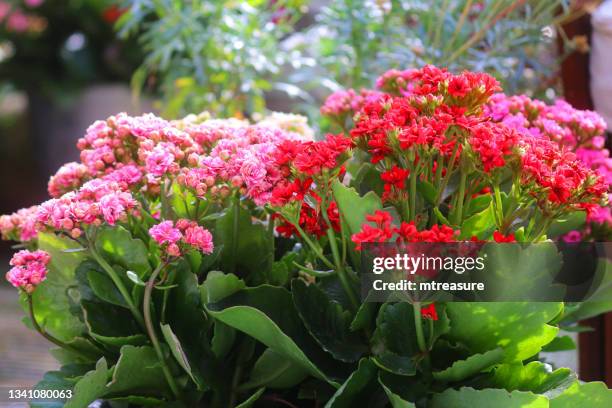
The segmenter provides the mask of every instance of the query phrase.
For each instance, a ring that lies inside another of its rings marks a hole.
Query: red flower
[[[381,178],[385,183],[385,191],[389,191],[391,187],[395,187],[399,189],[405,189],[405,181],[408,177],[410,172],[406,169],[403,169],[395,165],[391,169],[381,173]]]
[[[314,175],[319,173],[324,169],[333,169],[340,166],[342,163],[338,162],[338,158],[344,153],[347,153],[353,144],[352,140],[342,135],[333,135],[329,134],[325,140],[314,142],[305,142],[300,145],[298,154],[296,155],[293,163],[296,169],[308,175]]]
[[[434,320],[438,320],[438,316],[434,303],[432,303],[427,306],[421,308],[421,316],[425,318],[428,318]]]
[[[493,236],[494,241],[498,243],[501,243],[516,242],[515,235],[511,233],[512,234],[504,235],[498,231],[494,231]]]

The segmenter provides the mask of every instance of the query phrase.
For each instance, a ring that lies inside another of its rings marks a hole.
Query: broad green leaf
[[[279,354],[271,349],[267,348],[258,359],[255,363],[250,374],[250,379],[248,383],[251,388],[256,388],[262,386],[269,388],[279,388],[281,389],[293,387],[301,382],[308,376],[308,372],[301,366]]]
[[[574,408],[578,407],[599,408],[609,408],[612,404],[612,390],[608,389],[606,385],[602,382],[596,382],[582,383],[576,382],[568,388],[560,395],[550,400],[550,408]]]
[[[261,396],[264,392],[265,391],[265,387],[263,387],[259,389],[246,400],[235,407],[238,408],[248,408],[252,406]]]
[[[78,354],[71,350],[66,348],[53,348],[49,350],[51,355],[62,364],[85,363],[94,363],[102,356],[103,352],[89,340],[83,337],[76,337],[65,343],[70,346],[80,351]]]
[[[111,265],[116,264],[121,266],[127,270],[135,271],[140,278],[144,278],[151,270],[148,260],[148,252],[144,243],[139,239],[134,239],[128,230],[120,226],[115,227],[104,227],[100,228],[96,236],[96,249]]]
[[[106,388],[106,395],[119,396],[123,394],[132,395],[136,393],[141,396],[163,397],[169,395],[169,388],[162,370],[161,365],[153,348],[148,346],[135,347],[128,345],[121,348],[120,353],[120,357],[116,365],[111,379]]]
[[[379,305],[377,303],[369,301],[366,297],[366,301],[362,302],[358,309],[352,322],[351,321],[350,329],[353,331],[358,331],[364,329],[369,329],[375,319],[376,314],[378,310]]]
[[[493,376],[486,380],[487,386],[493,388],[503,388],[509,391],[530,391],[537,394],[542,394],[554,388],[558,387],[569,379],[573,381],[575,378],[571,374],[571,370],[567,368],[562,368],[552,371],[548,366],[536,360],[525,365],[521,363],[502,364],[496,367],[493,371]]]
[[[170,348],[170,351],[178,363],[191,378],[198,387],[198,389],[203,389],[203,384],[201,376],[193,370],[188,358],[183,349],[179,340],[173,332],[169,324],[161,324],[161,330],[166,342]]]
[[[77,382],[74,388],[72,398],[66,403],[65,408],[87,408],[90,403],[106,394],[106,386],[110,372],[107,365],[106,360],[103,358],[97,362],[95,370],[89,372]]]
[[[292,283],[292,291],[293,301],[304,324],[309,331],[322,348],[331,354],[337,359],[347,362],[356,362],[363,353],[367,350],[367,346],[362,342],[358,334],[352,332],[349,328],[352,318],[350,312],[346,310],[338,303],[332,300],[315,284],[308,285],[300,279],[294,279]]]
[[[387,304],[380,309],[377,321],[377,335],[381,340],[386,350],[404,357],[412,357],[420,352],[416,337],[416,329],[413,308],[408,302],[399,302]]]
[[[557,335],[558,328],[546,324],[559,314],[563,306],[561,302],[490,302],[486,303],[476,302],[447,303],[446,308],[451,324],[451,329],[447,337],[452,340],[464,343],[473,353],[482,353],[501,347],[505,350],[504,362],[510,362],[521,361],[531,357],[537,353]]]
[[[504,351],[500,347],[481,354],[475,354],[464,360],[460,360],[453,363],[451,367],[449,367],[444,370],[432,373],[435,380],[446,382],[457,382],[479,373],[489,368],[503,360],[504,356]]]
[[[493,206],[491,205],[486,209],[471,216],[464,220],[460,228],[461,232],[460,238],[465,239],[470,239],[473,235],[481,239],[487,239],[495,228],[495,222]]]
[[[208,312],[216,319],[253,337],[278,353],[304,367],[311,375],[335,384],[328,376],[326,371],[332,372],[343,367],[342,365],[331,361],[326,354],[318,345],[303,326],[293,304],[290,293],[286,289],[265,285],[253,288],[246,288],[218,302],[206,305]]]
[[[213,303],[218,301],[237,292],[245,287],[245,283],[234,274],[228,274],[218,271],[210,271],[205,280],[200,287],[201,298],[203,303]]]
[[[600,259],[598,264],[597,279],[599,283],[586,297],[587,301],[577,304],[567,315],[562,318],[561,322],[564,323],[574,322],[598,315],[612,310],[612,301],[608,300],[612,298],[612,262],[605,259]]]
[[[373,357],[372,356],[372,361],[379,367],[384,370],[397,375],[406,376],[414,376],[416,373],[416,366],[413,357],[406,356],[402,356],[390,351],[385,351]]]
[[[527,392],[514,391],[510,393],[502,389],[488,389],[478,390],[468,387],[464,387],[457,390],[453,389],[449,389],[432,397],[431,402],[427,407],[434,408],[493,408],[549,408],[549,402],[546,397]]]
[[[476,213],[486,210],[491,204],[492,196],[488,194],[484,194],[471,199],[468,208],[465,209],[465,217],[468,217]]]
[[[33,388],[37,390],[56,390],[61,391],[72,390],[77,380],[68,377],[63,371],[50,371],[45,373],[41,381],[38,382]],[[30,402],[30,408],[63,408],[65,404],[65,401],[57,400],[59,401],[34,401]]]
[[[156,407],[165,406],[163,407],[171,408],[172,405],[163,400],[156,398],[151,397],[133,396],[128,396],[124,397],[108,398],[106,400],[121,404],[123,403],[128,404],[132,404],[132,406],[145,407],[149,406],[152,407]],[[178,405],[177,408],[181,408]]]
[[[376,387],[376,380],[377,370],[375,365],[367,359],[362,359],[359,363],[358,367],[340,387],[324,407],[327,408],[349,408],[358,405],[367,406],[366,401],[372,394],[372,389]]]
[[[359,232],[366,221],[365,219],[366,215],[371,214],[383,207],[380,198],[373,192],[369,192],[361,198],[355,189],[347,187],[338,180],[335,180],[332,186],[333,194],[338,206],[340,213],[347,224],[351,235]]]
[[[110,278],[106,274],[95,269],[91,269],[87,271],[87,279],[91,289],[96,296],[102,300],[121,307],[127,307],[126,302],[117,288]]]
[[[569,336],[565,335],[566,336],[555,337],[552,342],[543,347],[542,351],[547,352],[554,352],[561,351],[576,350],[576,345],[573,339]]]
[[[48,266],[49,272],[46,280],[39,285],[33,295],[34,308],[37,321],[49,333],[63,341],[69,341],[86,333],[87,329],[79,317],[80,311],[78,304],[80,298],[75,280],[76,269],[85,258],[85,254],[81,252],[66,253],[62,250],[77,247],[75,243],[67,239],[58,237],[52,234],[40,233],[38,237],[39,249],[46,251],[51,255],[51,260]],[[26,296],[22,296],[22,306],[27,310]]]
[[[385,392],[393,408],[416,408],[416,406],[411,402],[405,400],[400,396],[396,394],[389,388],[385,385],[380,375],[379,376],[378,381]]]
[[[485,284],[486,290],[481,300],[517,301],[528,300],[544,301],[558,299],[562,299],[566,290],[564,286],[555,283],[555,277],[563,265],[563,257],[553,242],[543,242],[526,246],[516,243],[489,243],[484,245],[479,255],[486,259],[485,266],[482,271],[475,270],[472,279]]]
[[[571,231],[581,229],[585,225],[586,221],[586,212],[582,211],[577,211],[568,214],[565,218],[561,219],[555,220],[547,230],[546,234],[548,238],[555,238],[561,235],[563,235]]]
[[[222,270],[231,272],[233,266],[235,271],[242,271],[256,273],[271,270],[273,258],[273,244],[271,237],[266,228],[262,223],[252,220],[250,212],[238,206],[231,206],[226,211],[223,216],[216,221],[215,234],[215,245],[224,245],[220,257],[220,262],[222,266]]]
[[[109,346],[119,348],[125,345],[141,345],[147,342],[147,337],[141,333],[138,325],[129,311],[106,303],[93,302],[84,300],[81,302],[84,318],[90,335],[97,340]]]
[[[236,335],[236,330],[233,328],[217,320],[214,325],[214,333],[211,342],[211,349],[214,354],[217,358],[221,359],[226,356],[231,349],[234,343]]]
[[[435,187],[430,183],[424,180],[417,180],[417,190],[419,194],[423,197],[428,204],[434,204],[436,197],[437,193]]]

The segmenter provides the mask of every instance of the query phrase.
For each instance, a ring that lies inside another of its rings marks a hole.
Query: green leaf
[[[115,367],[111,381],[107,384],[106,395],[119,396],[123,394],[131,395],[136,393],[142,396],[164,397],[170,395],[169,389],[162,369],[156,354],[153,348],[148,346],[135,347],[128,345],[121,348],[120,352],[120,356]]]
[[[464,343],[473,353],[481,353],[501,347],[505,350],[504,362],[521,361],[531,357],[537,353],[557,335],[558,328],[546,324],[559,314],[563,306],[561,302],[490,302],[486,303],[476,302],[455,302],[446,304],[446,309],[451,322],[451,329],[447,337],[452,340]]]
[[[566,336],[555,337],[552,342],[543,347],[542,351],[547,352],[553,352],[574,350],[576,349],[576,345],[573,339],[569,336],[565,335]]]
[[[253,337],[286,358],[290,359],[305,368],[311,375],[335,384],[326,373],[336,371],[342,367],[336,362],[332,362],[316,343],[304,327],[293,305],[290,293],[286,289],[265,285],[254,288],[246,288],[218,302],[206,305],[208,312],[216,319]]]
[[[58,237],[52,234],[40,233],[38,237],[39,249],[46,251],[51,255],[51,260],[48,266],[49,272],[46,280],[41,283],[33,294],[34,309],[37,321],[46,331],[61,340],[68,341],[87,332],[87,328],[79,317],[80,311],[78,305],[80,298],[75,281],[76,269],[85,258],[85,254],[81,252],[68,253],[62,252],[68,248],[74,248],[77,244],[67,239]],[[23,308],[27,311],[27,302],[25,296],[22,296],[21,301]],[[79,313],[72,313],[76,309]]]
[[[89,372],[77,382],[74,388],[72,398],[65,404],[65,408],[87,408],[91,403],[105,394],[106,386],[110,372],[107,365],[106,360],[103,358],[97,362],[95,370]]]
[[[538,394],[542,394],[561,385],[569,379],[574,381],[575,377],[571,376],[571,370],[567,368],[562,368],[552,371],[543,363],[536,360],[525,365],[521,363],[502,364],[496,367],[493,371],[493,376],[486,380],[487,386],[493,388],[503,388],[509,391],[529,391]]]
[[[441,371],[432,373],[435,380],[446,382],[457,382],[479,373],[489,368],[503,360],[504,356],[504,351],[500,348],[496,348],[496,349],[488,351],[482,354],[475,354],[464,360],[460,360],[453,363],[451,367]]]
[[[350,330],[354,331],[358,331],[364,329],[369,328],[374,321],[379,305],[374,302],[368,301],[368,297],[361,305],[360,305],[350,326]]]
[[[417,190],[421,196],[425,199],[428,204],[434,204],[436,199],[437,192],[434,186],[430,183],[426,181],[422,180],[417,180]]]
[[[555,220],[547,230],[546,234],[548,238],[555,238],[562,235],[574,230],[580,230],[585,225],[586,221],[586,212],[582,211],[577,211],[568,214],[564,219],[559,219]]]
[[[263,387],[259,389],[246,400],[235,407],[238,408],[248,408],[252,406],[261,396],[264,392],[266,388]]]
[[[294,387],[301,382],[308,376],[308,372],[301,366],[279,354],[268,347],[258,359],[255,363],[250,374],[250,379],[247,384],[250,388],[254,388],[262,386],[269,388],[278,388],[282,389]]]
[[[293,301],[300,316],[306,327],[322,348],[339,360],[347,362],[356,362],[363,354],[367,350],[367,346],[362,342],[358,334],[350,331],[351,313],[343,308],[340,304],[332,300],[315,284],[308,285],[300,279],[293,279],[292,284],[292,291]]]
[[[496,226],[493,207],[492,204],[484,210],[473,215],[464,220],[460,229],[461,231],[460,238],[465,239],[470,239],[473,235],[481,239],[485,239],[489,237]]]
[[[147,339],[145,335],[140,333],[140,329],[130,312],[128,310],[111,305],[107,303],[92,302],[83,300],[81,303],[84,317],[90,335],[97,340],[109,346],[119,348],[124,345],[141,345],[146,343]]]
[[[347,224],[351,235],[360,231],[362,226],[366,221],[365,219],[366,215],[374,213],[375,211],[383,208],[380,198],[374,192],[369,192],[361,198],[355,189],[344,186],[337,178],[333,183],[332,188],[334,197],[337,203],[340,213]]]
[[[411,402],[405,400],[400,396],[395,393],[384,383],[383,379],[379,373],[378,380],[380,384],[388,398],[393,408],[416,408],[416,406]]]
[[[214,354],[217,358],[221,359],[226,356],[231,349],[234,343],[236,334],[236,330],[233,328],[217,320],[214,325],[214,333],[211,342],[211,349]]]
[[[412,357],[420,352],[416,337],[416,328],[414,318],[413,306],[406,302],[398,302],[400,303],[386,304],[380,309],[377,324],[376,336],[380,338],[386,350],[404,357]]]
[[[91,269],[87,271],[87,279],[94,294],[100,299],[117,306],[127,307],[126,302],[117,288],[110,278],[106,274],[95,269]]]
[[[109,227],[102,227],[98,230],[95,243],[97,251],[112,265],[117,264],[128,270],[135,271],[141,279],[148,275],[152,271],[148,261],[148,252],[144,243],[139,239],[132,238],[131,233],[121,226],[111,228]]]
[[[245,288],[245,283],[234,274],[228,274],[218,271],[210,271],[205,280],[200,287],[201,298],[203,303],[212,303],[217,302]]]
[[[578,407],[599,408],[609,408],[612,404],[612,390],[608,389],[603,382],[596,382],[582,383],[576,382],[558,396],[550,400],[550,408],[574,408]]]
[[[197,371],[194,375],[194,372],[187,356],[183,350],[179,340],[173,332],[169,324],[161,324],[161,330],[166,342],[170,348],[171,353],[179,364],[191,378],[198,387],[198,389],[202,390],[204,385],[201,377]]]
[[[476,213],[486,210],[491,204],[492,196],[488,194],[484,194],[476,197],[471,200],[467,209],[466,208],[465,216],[468,217]]]
[[[373,362],[382,369],[391,373],[402,376],[414,376],[416,373],[416,366],[412,357],[404,356],[399,355],[390,351],[385,351],[373,357],[372,358]]]
[[[57,390],[59,391],[72,390],[76,382],[73,378],[70,378],[62,369],[61,371],[50,371],[44,374],[43,378],[33,388],[37,390]],[[65,401],[58,400],[56,401],[34,401],[30,402],[30,408],[63,408],[65,404]]]
[[[135,272],[127,270],[126,273],[127,277],[135,284],[139,286],[145,287],[147,285],[146,284]]]
[[[219,259],[223,270],[231,271],[235,264],[235,271],[247,271],[253,273],[260,273],[271,270],[272,264],[273,242],[264,224],[252,220],[251,213],[240,207],[236,216],[237,206],[232,206],[226,210],[223,216],[216,221],[215,234],[215,245],[224,245]],[[235,253],[231,253],[235,247]]]
[[[489,408],[493,407],[498,408],[549,408],[549,403],[546,397],[526,392],[514,391],[509,394],[506,390],[496,389],[491,389],[477,390],[467,387],[463,387],[458,390],[452,389],[448,389],[442,393],[434,395],[428,408]]]
[[[362,359],[359,363],[358,367],[340,387],[324,407],[327,408],[349,408],[361,404],[366,406],[365,402],[372,394],[372,388],[375,388],[377,371],[376,367],[372,362],[367,359]]]

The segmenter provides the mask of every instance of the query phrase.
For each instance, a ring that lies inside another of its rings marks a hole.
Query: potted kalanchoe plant
[[[82,162],[66,164],[50,179],[50,201],[0,219],[3,237],[20,241],[25,248],[16,254],[7,277],[20,290],[32,326],[59,347],[51,351],[64,366],[45,375],[39,389],[71,389],[73,395],[65,407],[85,407],[96,399],[118,406],[247,406],[540,407],[609,407],[612,395],[603,383],[581,383],[568,368],[553,369],[538,358],[539,352],[556,338],[559,324],[572,309],[561,302],[470,303],[366,302],[359,297],[359,254],[364,244],[375,242],[445,242],[477,240],[543,242],[557,220],[607,204],[607,185],[603,178],[553,141],[532,136],[493,117],[486,105],[500,88],[489,75],[466,72],[456,75],[429,65],[419,70],[391,71],[378,80],[378,90],[331,98],[321,110],[339,123],[343,131],[316,142],[302,117],[277,114],[258,123],[193,115],[171,122],[149,115],[132,117],[122,114],[94,123],[78,143]]]

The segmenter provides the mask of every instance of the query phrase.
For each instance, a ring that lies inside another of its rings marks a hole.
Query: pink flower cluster
[[[333,93],[326,99],[320,110],[321,114],[331,117],[343,125],[346,119],[353,117],[355,113],[359,111],[365,104],[376,100],[383,95],[382,93],[374,90],[362,89],[358,92],[352,89],[345,90],[340,90]]]
[[[12,240],[24,242],[30,241],[36,238],[38,233],[36,226],[36,214],[38,210],[38,206],[33,206],[33,207],[21,209],[10,215],[4,215],[0,216],[0,233],[3,240]]]
[[[67,193],[60,197],[46,201],[39,206],[36,213],[36,221],[40,228],[67,232],[74,238],[81,236],[85,225],[100,225],[104,222],[110,225],[114,225],[120,221],[126,221],[128,214],[132,213],[138,206],[138,202],[134,199],[131,193],[122,189],[120,183],[103,179],[94,179],[87,182],[77,191]]]
[[[47,27],[47,22],[45,18],[33,14],[16,5],[6,1],[0,0],[0,27],[4,24],[6,31],[19,34],[27,33],[36,34],[41,32]],[[24,2],[27,7],[34,8],[43,3],[43,0],[25,0]]]
[[[13,268],[6,274],[6,278],[14,287],[22,289],[28,293],[32,293],[36,286],[46,279],[47,271],[47,266],[51,258],[47,252],[40,250],[33,251],[21,250],[12,257],[10,264]]]
[[[206,229],[198,225],[196,222],[184,219],[179,219],[175,225],[172,221],[166,220],[150,228],[149,233],[156,242],[165,249],[165,252],[170,256],[177,257],[181,255],[181,250],[180,245],[192,247],[206,254],[212,253],[214,249],[212,234]]]

